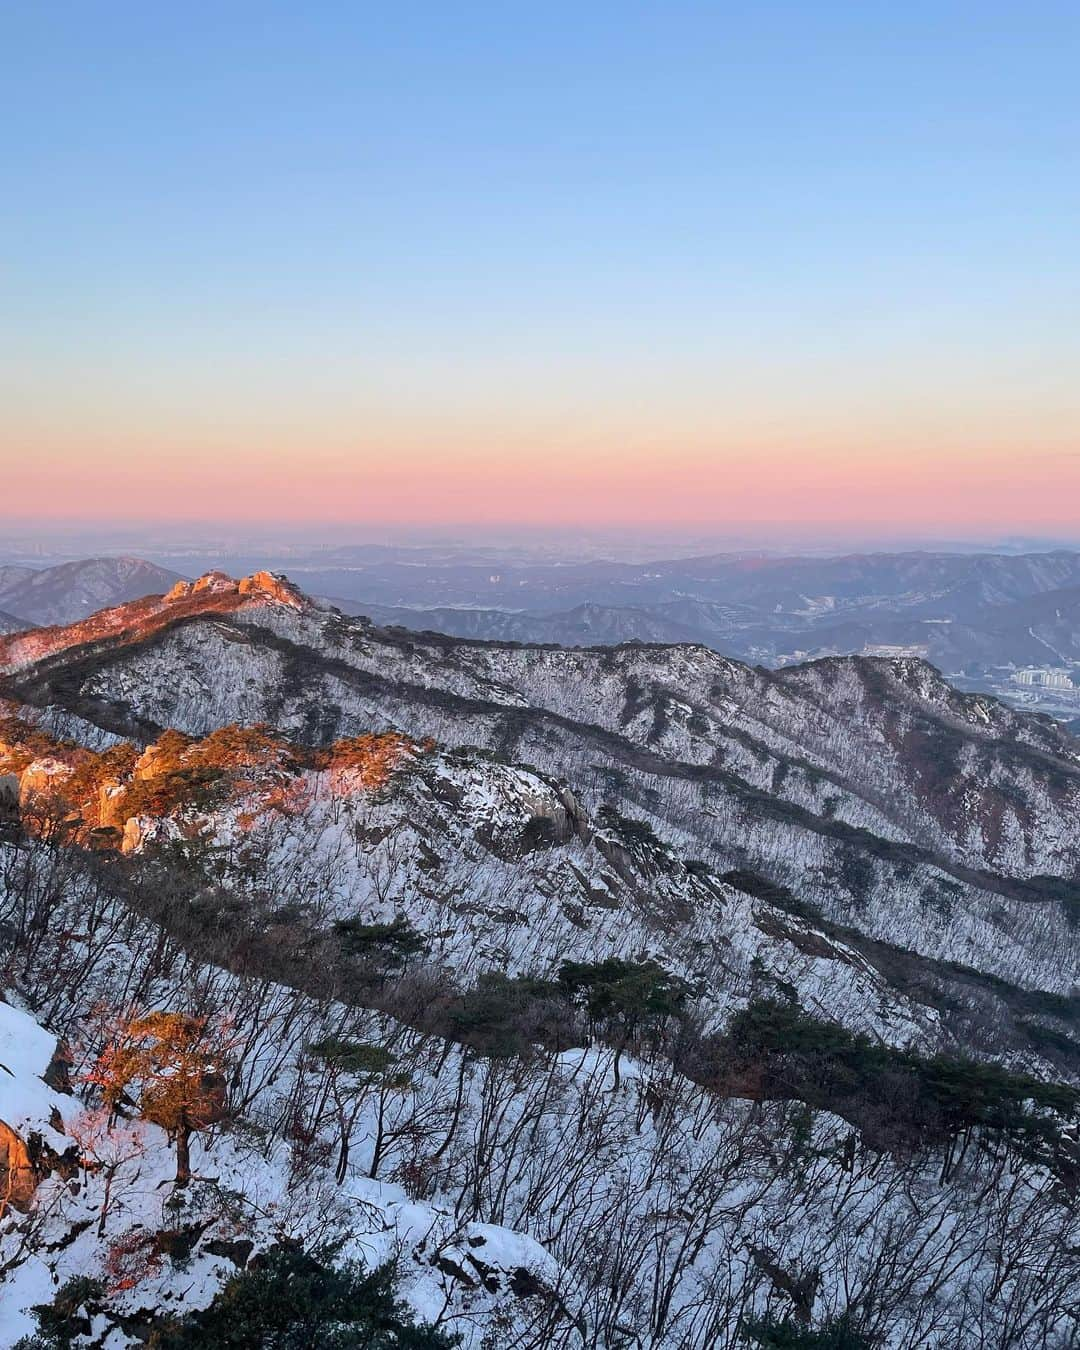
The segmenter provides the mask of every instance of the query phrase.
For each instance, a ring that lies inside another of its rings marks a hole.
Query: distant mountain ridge
[[[675,643],[701,640],[692,626],[668,619],[656,610],[584,603],[568,611],[549,613],[510,612],[501,610],[446,607],[432,610],[370,604],[330,597],[328,602],[353,617],[367,616],[383,626],[435,632],[455,637],[567,646],[617,644],[632,641]]]
[[[372,561],[337,569],[311,562],[298,575],[307,591],[374,604],[425,608],[474,608],[536,613],[564,612],[583,604],[622,607],[652,607],[682,600],[730,606],[799,627],[822,613],[883,612],[926,618],[969,619],[986,605],[1006,604],[1055,589],[1080,584],[1080,552],[1062,551],[1013,555],[922,552],[780,557],[721,555],[643,562],[522,562],[509,559],[504,563]]]
[[[485,588],[481,579],[443,582],[437,574],[412,581],[413,590],[438,588],[456,595],[453,605],[386,604],[378,595],[401,583],[396,573],[359,570],[353,584],[371,586],[371,599],[335,595],[331,602],[353,615],[366,614],[383,624],[466,637],[575,646],[629,641],[700,642],[738,658],[771,665],[885,645],[920,649],[943,670],[1080,661],[1080,554],[1063,552],[1014,556],[934,554],[860,555],[830,559],[696,559],[636,566],[594,565],[493,575],[486,590],[497,594],[499,605],[477,603]],[[564,595],[579,602],[568,609],[537,603]]]
[[[0,566],[0,609],[32,624],[49,625],[75,622],[104,607],[122,604],[149,594],[167,591],[179,578],[178,574],[141,559],[130,557],[109,558],[105,557],[64,563],[38,570],[22,566]]]
[[[836,618],[824,613],[817,623],[803,628],[767,624],[745,609],[686,599],[649,607],[619,607],[590,604],[559,612],[541,613],[446,607],[432,610],[378,605],[330,598],[330,602],[352,616],[367,616],[382,625],[465,638],[575,647],[636,641],[670,643],[697,642],[738,658],[771,665],[780,661],[861,652],[879,645],[923,649],[928,660],[947,671],[958,671],[972,663],[982,666],[1080,663],[1080,587],[1069,587],[999,606],[986,606],[971,620],[916,619],[889,615]]]
[[[381,625],[477,639],[574,647],[629,642],[698,642],[739,659],[771,666],[822,656],[892,646],[920,652],[943,670],[1080,663],[1080,554],[1062,550],[1052,553],[1003,555],[939,553],[857,554],[833,558],[770,558],[727,555],[646,563],[487,563],[441,554],[409,564],[380,558],[341,572],[305,567],[303,586],[352,616],[367,615]],[[75,623],[98,610],[169,590],[180,574],[136,558],[96,558],[37,570],[23,565],[0,566],[0,608],[8,627]]]

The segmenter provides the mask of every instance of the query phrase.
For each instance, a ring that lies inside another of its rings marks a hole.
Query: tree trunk
[[[468,1055],[467,1051],[462,1054],[459,1071],[456,1098],[450,1125],[442,1143],[432,1156],[432,1161],[437,1161],[444,1153],[454,1137],[460,1118],[463,1103],[465,1079]]]
[[[384,1143],[384,1097],[380,1091],[378,1103],[376,1135],[373,1144],[372,1159],[369,1174],[370,1179],[376,1179],[381,1161],[382,1150]]]
[[[339,1106],[338,1115],[339,1139],[339,1152],[335,1175],[335,1179],[338,1185],[342,1184],[347,1176],[350,1147],[351,1128],[346,1118],[343,1106]]]
[[[621,1081],[620,1072],[620,1064],[622,1055],[627,1044],[625,1039],[616,1046],[613,1062],[613,1073],[614,1077],[613,1090],[617,1092],[619,1090]]]
[[[186,1122],[182,1122],[176,1131],[176,1142],[177,1164],[175,1183],[178,1187],[186,1186],[191,1177],[189,1144],[190,1140],[190,1129]]]
[[[111,1200],[111,1191],[117,1167],[108,1167],[105,1173],[105,1179],[104,1190],[97,1232],[99,1239],[105,1235],[108,1212]]]

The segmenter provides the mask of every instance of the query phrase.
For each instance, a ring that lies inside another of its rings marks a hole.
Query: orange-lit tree
[[[223,1029],[212,1026],[207,1018],[174,1012],[156,1011],[123,1021],[114,1039],[99,1058],[90,1078],[101,1087],[104,1101],[113,1113],[126,1101],[136,1101],[142,1117],[166,1130],[177,1149],[176,1185],[184,1187],[190,1179],[190,1135],[220,1120],[224,1114],[227,1057],[230,1041]]]

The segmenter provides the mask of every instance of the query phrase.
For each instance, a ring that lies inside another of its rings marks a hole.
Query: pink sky
[[[30,347],[10,363],[0,447],[3,483],[0,517],[15,519],[419,524],[691,525],[736,532],[756,523],[782,521],[808,528],[960,535],[987,530],[1072,534],[1080,530],[1080,401],[1062,360],[1047,368],[1025,351],[998,365],[963,348],[896,355],[889,341],[880,351],[731,353],[726,361],[673,351],[623,365],[601,354],[562,357],[554,364],[496,349],[434,363],[393,351],[377,361],[320,359],[321,346],[267,366],[238,347],[165,360],[160,351],[79,346],[58,370]]]
[[[947,427],[924,427],[915,449],[897,429],[884,433],[858,427],[803,429],[801,446],[796,428],[743,425],[740,438],[713,433],[673,419],[670,442],[656,429],[591,425],[537,428],[509,417],[501,436],[496,426],[448,419],[443,429],[397,421],[379,435],[332,433],[315,425],[306,444],[297,428],[227,428],[219,438],[211,425],[188,422],[158,436],[132,428],[31,428],[21,437],[8,426],[3,443],[4,491],[0,515],[15,520],[256,521],[412,524],[528,522],[539,525],[693,524],[725,529],[763,522],[944,533],[986,528],[1067,531],[1080,525],[1080,453],[1061,432],[1034,448],[1004,419],[979,445],[949,443]],[[776,448],[768,434],[786,437],[800,448]]]
[[[451,524],[460,522],[613,525],[632,523],[736,528],[760,522],[786,521],[806,526],[954,532],[983,529],[1068,531],[1080,525],[1080,456],[1067,446],[1030,451],[1008,443],[982,449],[910,448],[887,442],[862,450],[730,448],[667,447],[646,437],[626,448],[567,435],[568,445],[551,451],[520,433],[509,450],[455,447],[445,438],[430,449],[399,438],[378,449],[359,436],[355,448],[278,444],[267,450],[205,443],[186,450],[171,437],[154,438],[162,448],[153,456],[120,444],[107,445],[89,432],[62,444],[4,449],[4,493],[0,516],[13,519],[168,521],[172,520]]]

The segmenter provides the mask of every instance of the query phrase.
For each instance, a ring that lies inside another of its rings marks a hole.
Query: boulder
[[[27,1212],[35,1194],[39,1179],[30,1157],[27,1145],[17,1131],[0,1118],[0,1216],[8,1206],[22,1213]]]
[[[66,1175],[78,1160],[71,1140],[63,1133],[63,1107],[69,1104],[53,1085],[67,1077],[60,1065],[67,1051],[49,1033],[25,1013],[0,1000],[0,1217],[9,1207],[24,1213],[30,1208],[40,1181],[53,1170]]]
[[[243,596],[255,594],[263,594],[280,602],[299,608],[303,597],[299,589],[282,574],[262,570],[240,580],[238,584],[239,593]]]

